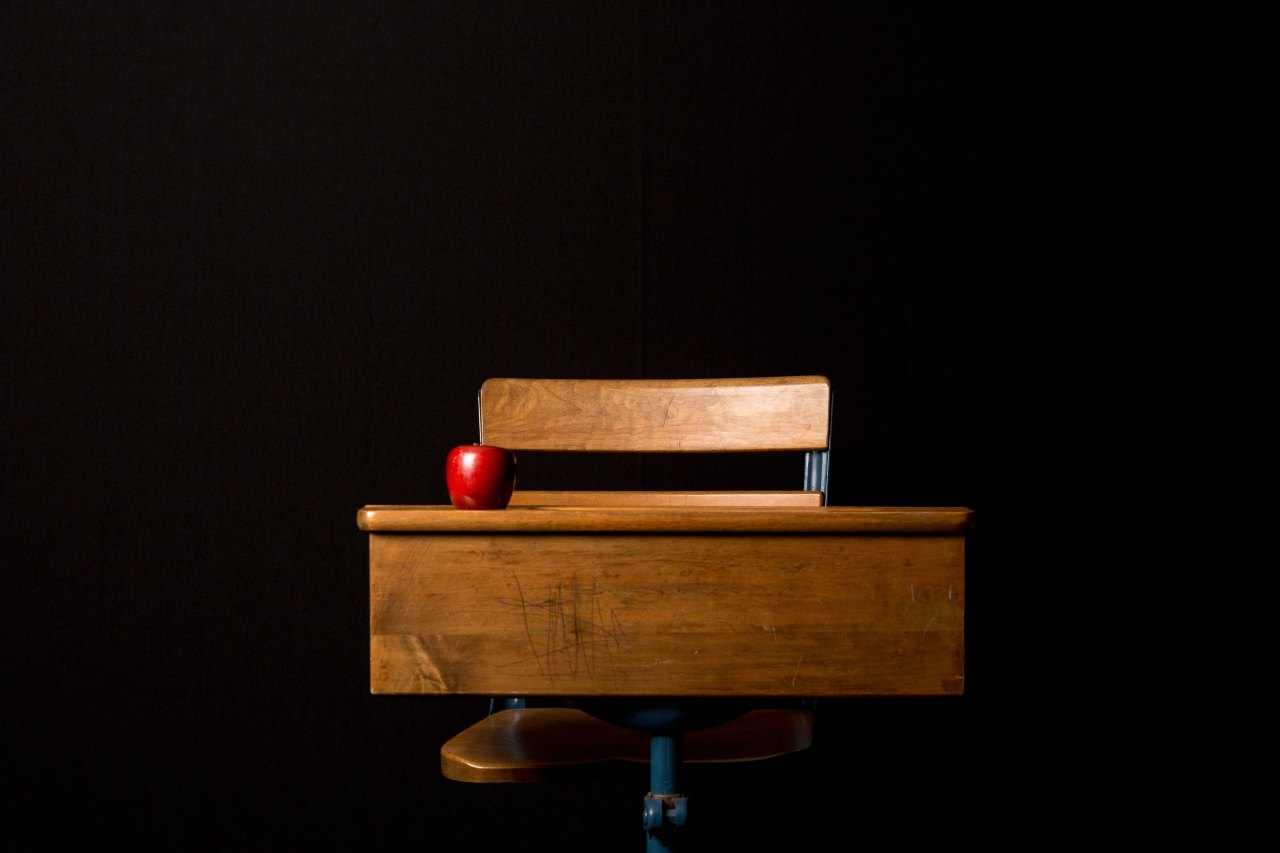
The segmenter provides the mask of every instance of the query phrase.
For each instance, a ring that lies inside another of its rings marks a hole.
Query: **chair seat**
[[[647,732],[608,723],[576,708],[526,708],[497,711],[450,739],[441,749],[441,769],[446,778],[464,782],[531,782],[585,778],[598,779],[602,770],[625,768],[650,760],[650,736]],[[716,727],[687,732],[684,736],[684,762],[693,763],[755,761],[799,751],[811,746],[813,735],[813,711],[796,709],[757,709]]]

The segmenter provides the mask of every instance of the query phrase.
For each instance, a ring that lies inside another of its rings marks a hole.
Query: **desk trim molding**
[[[973,511],[960,507],[866,507],[840,506],[770,508],[746,507],[629,507],[525,506],[496,510],[458,510],[450,506],[368,505],[357,511],[358,529],[371,533],[453,532],[458,533],[573,533],[577,532],[682,533],[915,534],[956,535],[970,530],[973,524]]]

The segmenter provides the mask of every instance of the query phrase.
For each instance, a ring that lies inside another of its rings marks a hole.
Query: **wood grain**
[[[831,391],[828,379],[820,376],[690,380],[602,380],[491,378],[482,385],[479,397],[481,442],[517,450],[597,452],[695,452],[824,450],[829,445]]]
[[[371,534],[370,539],[371,684],[373,692],[531,696],[827,696],[955,694],[963,691],[964,539],[961,535],[699,534],[542,533]]]

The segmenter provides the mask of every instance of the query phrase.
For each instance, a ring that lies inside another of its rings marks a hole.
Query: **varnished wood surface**
[[[491,378],[483,384],[479,395],[481,442],[517,450],[597,452],[696,452],[821,450],[829,445],[831,388],[827,378],[819,376],[774,377],[691,380],[606,380]]]
[[[940,695],[963,692],[964,540],[963,535],[903,535],[619,533],[373,533],[370,537],[371,685],[373,692],[545,696],[772,696]],[[823,517],[825,508],[777,513]],[[505,517],[515,511],[457,513]]]
[[[573,708],[503,710],[487,717],[450,739],[441,749],[441,770],[446,777],[462,782],[528,782],[581,778],[600,779],[600,766],[620,762],[631,764],[647,762],[650,757],[650,736],[645,732],[612,725]],[[684,735],[684,761],[693,763],[761,760],[810,747],[813,736],[813,712],[797,710],[758,709],[714,728],[691,731]]]
[[[971,527],[972,511],[962,507],[865,507],[627,506],[512,506],[502,510],[458,510],[450,506],[371,505],[358,510],[357,525],[366,532],[471,532],[507,533],[600,532],[666,532],[899,534],[904,533],[936,534],[959,533]]]
[[[555,491],[517,490],[512,497],[510,506],[517,507],[543,506],[616,507],[814,507],[822,505],[822,493],[817,491],[624,491]]]

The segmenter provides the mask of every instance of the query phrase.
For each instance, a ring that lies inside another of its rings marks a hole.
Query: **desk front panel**
[[[964,692],[964,535],[866,535],[374,533],[370,535],[371,689],[376,694],[465,694],[503,696],[787,696],[944,695]]]

